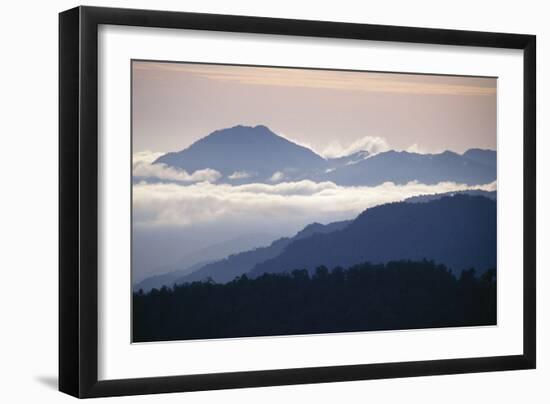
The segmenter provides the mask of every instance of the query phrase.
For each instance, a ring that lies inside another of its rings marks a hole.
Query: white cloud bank
[[[331,142],[322,152],[322,155],[328,158],[333,158],[345,156],[361,151],[368,151],[370,155],[387,151],[390,149],[389,145],[385,138],[374,136],[366,136],[356,140],[346,146],[341,145],[338,141]]]
[[[132,160],[134,165],[140,163],[152,163],[157,159],[166,153],[160,152],[154,152],[147,150],[145,151],[135,152],[132,157]]]
[[[234,186],[227,184],[215,184],[204,182],[187,185],[173,184],[151,184],[143,182],[134,185],[133,192],[134,219],[136,224],[142,226],[187,226],[199,223],[217,222],[246,223],[256,220],[264,221],[270,223],[281,221],[298,221],[306,223],[313,221],[329,221],[354,217],[365,209],[384,203],[400,201],[413,196],[465,190],[469,189],[496,190],[496,182],[481,186],[472,187],[451,182],[444,182],[434,185],[427,185],[416,182],[400,185],[389,182],[375,187],[343,187],[330,182],[317,183],[309,180],[296,182],[285,182],[277,184],[262,184],[258,183]]]
[[[365,137],[358,139],[347,145],[343,145],[337,141],[332,142],[324,149],[318,153],[327,158],[334,158],[346,156],[361,151],[367,151],[370,156],[391,150],[402,151],[406,151],[412,153],[424,154],[429,153],[415,143],[404,149],[393,148],[384,137],[374,136],[365,136]],[[440,152],[432,152],[436,154]]]
[[[153,177],[164,180],[183,182],[215,182],[223,176],[217,171],[209,168],[198,170],[192,173],[188,173],[187,171],[160,163],[152,164],[157,158],[163,155],[163,153],[145,151],[133,153],[133,158],[132,175],[135,177]]]
[[[227,177],[232,180],[244,179],[252,177],[252,174],[248,172],[244,171],[236,171]]]
[[[275,171],[277,172],[274,172],[272,176],[271,176],[269,180],[272,182],[277,182],[281,181],[284,177],[284,173],[280,171]]]

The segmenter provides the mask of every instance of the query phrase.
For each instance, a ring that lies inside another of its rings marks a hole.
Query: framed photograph
[[[79,7],[59,14],[60,255],[59,390],[79,398],[433,375],[536,368],[535,263],[535,36],[526,35],[174,12]]]

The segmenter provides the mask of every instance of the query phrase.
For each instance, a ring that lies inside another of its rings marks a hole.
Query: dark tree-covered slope
[[[294,241],[288,245],[280,255],[255,266],[249,275],[257,276],[267,273],[274,273],[302,269],[312,270],[321,265],[331,267],[340,266],[347,267],[362,262],[382,263],[392,260],[410,259],[415,260],[427,258],[445,264],[456,272],[473,267],[483,270],[496,267],[496,201],[480,196],[457,195],[421,203],[391,203],[367,209],[343,230],[326,234],[316,234],[308,238]]]
[[[403,261],[382,265],[360,264],[345,270],[337,268],[330,271],[324,266],[319,267],[312,276],[305,269],[283,274],[269,274],[253,279],[244,276],[226,284],[196,282],[159,290],[155,289],[148,294],[133,293],[133,342],[282,335],[465,326],[496,325],[496,272],[491,270],[476,278],[473,270],[464,272],[457,277],[441,265],[428,261],[413,262]]]

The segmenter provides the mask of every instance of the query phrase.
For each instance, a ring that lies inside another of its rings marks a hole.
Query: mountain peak
[[[308,148],[299,145],[275,133],[265,125],[248,126],[244,125],[238,125],[231,127],[217,130],[195,142],[186,149],[161,156],[155,163],[161,163],[191,172],[203,169],[212,169],[222,173],[222,179],[234,183],[243,183],[247,181],[273,182],[273,177],[276,172],[281,179],[299,173],[305,173],[323,169],[326,163],[324,159]],[[241,176],[234,175],[241,172]]]
[[[238,137],[236,136],[259,135],[271,135],[280,138],[282,138],[275,133],[266,126],[262,125],[251,126],[239,124],[231,127],[216,130],[210,134],[205,137],[201,138],[198,142],[206,140],[212,137],[221,136],[231,136]]]

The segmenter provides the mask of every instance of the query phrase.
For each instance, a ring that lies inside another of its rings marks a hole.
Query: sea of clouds
[[[306,180],[295,182],[284,182],[276,184],[257,183],[241,185],[220,184],[204,181],[186,185],[178,183],[150,183],[143,181],[133,185],[133,204],[134,224],[150,226],[187,226],[199,223],[229,220],[233,222],[256,220],[272,220],[299,221],[308,220],[325,222],[346,217],[350,219],[366,209],[384,203],[400,201],[413,196],[476,189],[491,191],[496,190],[496,182],[480,186],[471,186],[449,182],[443,182],[433,185],[422,184],[415,181],[400,185],[389,182],[374,187],[360,186],[339,186],[331,182],[314,182]]]
[[[273,235],[272,239],[285,236],[292,236],[308,224],[316,222],[325,223],[352,219],[366,209],[381,204],[400,201],[414,196],[477,189],[488,191],[496,191],[496,182],[479,186],[473,186],[451,182],[443,182],[433,185],[422,184],[415,181],[400,185],[389,182],[376,186],[340,186],[332,182],[316,182],[309,180],[273,183],[253,183],[238,185],[224,183],[220,173],[212,168],[189,173],[184,170],[153,163],[162,153],[141,152],[134,154],[133,163],[134,182],[132,192],[133,205],[134,275],[137,280],[159,271],[158,267],[175,263],[181,257],[198,249],[233,238],[265,233]],[[243,178],[247,174],[243,172],[236,172],[233,176]]]

